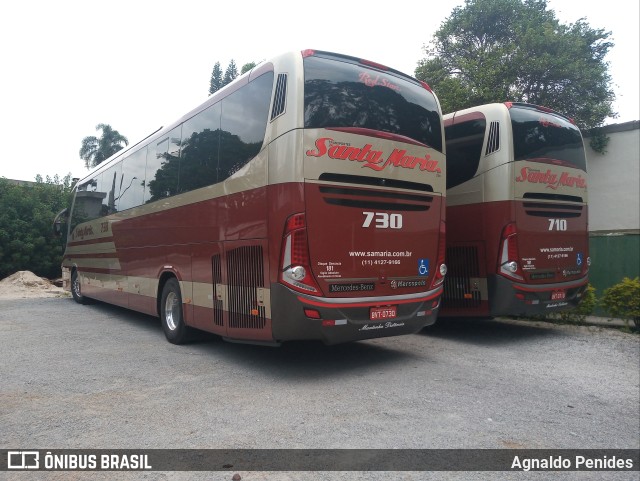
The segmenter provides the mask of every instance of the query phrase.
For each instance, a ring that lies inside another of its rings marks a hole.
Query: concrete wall
[[[592,150],[589,145],[589,138],[585,137],[585,142],[589,183],[588,195],[589,199],[589,232],[636,231],[640,230],[640,121],[634,121],[607,126],[603,130],[611,138],[604,155],[598,153]]]
[[[604,155],[594,152],[589,146],[589,138],[585,136],[585,144],[587,151],[587,164],[589,183],[589,204],[590,256],[592,260],[589,276],[590,284],[597,289],[596,296],[601,297],[605,289],[618,283],[625,277],[634,278],[640,275],[640,121],[605,126],[604,131],[611,138]]]

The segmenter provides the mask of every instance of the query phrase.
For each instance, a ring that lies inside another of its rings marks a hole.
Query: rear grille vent
[[[522,198],[529,199],[548,200],[553,201],[557,201],[572,202],[583,203],[583,198],[578,196],[574,196],[561,194],[549,193],[525,193]]]
[[[456,247],[448,247],[446,251],[446,260],[448,272],[444,282],[443,303],[443,308],[478,308],[481,304],[481,294],[480,290],[471,285],[471,278],[479,278],[478,250],[476,246],[458,246]]]
[[[434,192],[432,185],[386,178],[382,178],[354,175],[330,173],[324,173],[320,175],[319,180],[338,183],[344,183],[383,187],[412,190],[427,192]]]
[[[223,301],[217,299],[216,292],[216,286],[222,283],[221,266],[221,257],[218,253],[218,255],[213,256],[212,261],[213,289],[214,289],[213,296],[214,324],[217,326],[223,326]]]
[[[571,218],[580,217],[582,214],[583,206],[579,205],[556,204],[552,203],[534,202],[524,202],[523,204],[526,214],[531,216],[540,217],[567,218]]]
[[[229,328],[264,329],[266,322],[265,308],[258,305],[257,288],[264,286],[263,254],[262,246],[243,246],[227,252],[228,294]]]
[[[285,111],[286,100],[287,80],[287,74],[279,74],[277,80],[276,87],[274,95],[272,112],[271,116],[271,120],[275,119]]]
[[[433,196],[416,194],[403,193],[354,188],[321,186],[320,191],[324,196],[325,202],[332,205],[337,205],[347,207],[354,207],[367,209],[386,210],[392,209],[396,211],[428,211],[433,200]]]
[[[499,134],[500,134],[499,129],[499,122],[495,121],[491,122],[488,136],[486,150],[485,155],[488,155],[499,150],[500,149]]]

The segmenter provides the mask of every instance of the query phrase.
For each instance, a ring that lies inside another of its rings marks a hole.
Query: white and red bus
[[[448,171],[447,184],[447,260],[448,271],[440,316],[484,316],[540,314],[573,306],[579,301],[587,285],[590,260],[588,250],[588,217],[586,159],[581,132],[571,120],[549,109],[529,104],[507,102],[479,106],[444,115]]]
[[[447,268],[444,264],[445,166],[443,121],[437,98],[425,83],[376,63],[333,53],[308,50],[285,54],[256,66],[169,126],[113,156],[76,184],[73,203],[68,216],[68,238],[62,266],[65,286],[79,303],[91,298],[159,316],[169,342],[184,343],[191,328],[212,332],[230,340],[275,344],[288,340],[319,339],[329,344],[355,340],[412,333],[435,321]]]

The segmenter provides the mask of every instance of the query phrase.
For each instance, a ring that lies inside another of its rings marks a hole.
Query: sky
[[[371,60],[413,75],[419,60],[426,58],[423,48],[456,6],[462,6],[465,0],[366,2],[335,0],[305,3],[293,0],[272,1],[144,0],[75,1],[67,0],[27,0],[6,2],[2,8],[3,25],[0,31],[0,131],[4,139],[0,165],[0,177],[33,181],[37,175],[82,177],[88,172],[78,154],[83,137],[100,134],[95,127],[101,123],[110,124],[133,144],[163,125],[167,125],[207,98],[211,71],[218,60],[224,70],[232,58],[239,69],[246,63],[263,61],[286,51],[312,49],[333,51]],[[591,0],[548,0],[548,6],[562,23],[572,23],[584,17],[591,27],[611,31],[614,45],[607,58],[617,99],[613,107],[620,115],[606,124],[640,120],[639,79],[639,0],[610,0],[605,4]]]

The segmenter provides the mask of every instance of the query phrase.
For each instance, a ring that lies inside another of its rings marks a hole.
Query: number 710
[[[550,231],[554,230],[561,231],[566,231],[567,229],[567,220],[565,219],[548,219],[549,223],[549,226],[548,230]]]

